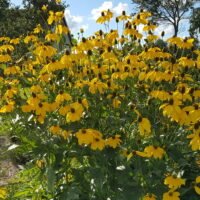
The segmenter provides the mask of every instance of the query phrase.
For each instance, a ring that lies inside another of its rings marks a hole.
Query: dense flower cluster
[[[46,142],[50,141],[59,142],[56,147],[40,154],[40,158],[36,158],[38,167],[42,169],[47,168],[50,164],[48,153],[58,149],[63,152],[70,152],[69,158],[64,157],[59,161],[55,159],[54,162],[59,162],[63,171],[59,169],[56,173],[62,173],[56,187],[60,188],[60,181],[65,179],[62,184],[68,184],[77,180],[77,172],[64,168],[64,159],[72,159],[81,157],[79,169],[98,166],[97,158],[102,155],[101,159],[115,159],[116,169],[108,165],[104,172],[105,180],[110,176],[114,176],[115,171],[119,165],[123,166],[124,175],[130,183],[133,192],[137,182],[137,188],[144,188],[135,190],[144,200],[153,200],[163,198],[163,200],[179,200],[181,195],[187,188],[196,195],[200,195],[199,178],[200,167],[198,154],[200,149],[200,89],[199,85],[200,59],[200,51],[194,48],[194,39],[174,37],[167,39],[166,43],[160,46],[158,42],[159,36],[154,34],[156,26],[151,20],[151,14],[143,10],[135,16],[129,16],[123,11],[121,16],[116,17],[116,23],[124,22],[123,36],[120,36],[118,30],[111,30],[105,33],[101,30],[97,31],[94,36],[87,38],[82,37],[78,44],[70,49],[59,51],[60,46],[69,31],[62,23],[63,13],[50,11],[48,20],[48,24],[56,28],[46,31],[39,24],[31,34],[23,38],[12,39],[5,37],[0,37],[0,81],[1,89],[0,112],[2,117],[9,115],[18,116],[17,123],[25,127],[36,127]],[[112,19],[113,14],[110,10],[102,11],[101,16],[97,19],[97,23],[106,24]],[[123,195],[129,185],[125,182],[121,186],[119,177],[116,187],[110,197],[119,194]],[[17,47],[20,43],[26,45],[29,50],[21,59],[17,58]],[[93,178],[89,175],[84,179],[88,179],[94,200],[99,188],[93,189],[98,183],[92,184]],[[186,170],[187,165],[197,167],[193,170]],[[110,158],[104,156],[111,151]],[[107,166],[102,163],[102,169]],[[178,156],[172,155],[179,152]],[[142,26],[144,33],[140,31]],[[106,170],[112,170],[106,174]],[[126,199],[134,199],[133,196]],[[131,170],[132,165],[136,168]],[[182,162],[187,162],[184,166]],[[111,185],[108,190],[112,190]]]

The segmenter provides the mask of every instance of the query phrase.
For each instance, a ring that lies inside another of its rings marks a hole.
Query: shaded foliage
[[[193,36],[197,36],[200,32],[200,9],[198,6],[197,8],[193,9],[192,16],[191,14],[190,21],[190,28],[189,30],[191,35]]]

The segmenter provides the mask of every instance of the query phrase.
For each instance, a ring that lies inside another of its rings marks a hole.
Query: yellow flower
[[[150,92],[150,95],[155,98],[157,98],[163,101],[166,100],[170,99],[170,96],[168,92],[160,90],[154,90]]]
[[[58,41],[59,37],[56,33],[49,33],[45,36],[45,40],[50,41]]]
[[[30,112],[34,110],[34,107],[32,105],[28,104],[29,105],[25,105],[21,106],[22,111],[25,112]]]
[[[48,24],[50,25],[54,22],[58,22],[62,20],[64,16],[64,13],[62,11],[54,13],[53,11],[49,11],[49,16],[47,20]]]
[[[12,112],[14,109],[15,102],[14,101],[10,101],[5,104],[7,105],[2,106],[0,109],[0,113],[5,113]]]
[[[123,10],[121,15],[117,17],[119,21],[123,21],[127,20],[131,18],[130,16],[126,15],[126,12],[124,11]]]
[[[55,102],[60,103],[64,102],[65,100],[68,101],[72,100],[72,98],[70,94],[66,93],[62,92],[64,91],[59,91],[61,92],[56,96]]]
[[[153,145],[145,147],[144,152],[146,155],[146,157],[153,157],[157,159],[158,157],[158,159],[162,159],[162,157],[163,157],[165,153],[164,149],[160,148],[162,147],[152,146]]]
[[[72,122],[79,121],[82,116],[84,110],[82,105],[77,102],[70,104],[69,107],[69,111],[67,112],[66,119],[67,122]]]
[[[34,52],[36,56],[37,54],[38,56],[43,58],[43,57],[47,58],[45,57],[51,57],[55,55],[57,51],[54,47],[50,46],[41,45],[37,47],[36,48]]]
[[[62,129],[61,130],[60,126],[52,126],[49,128],[50,132],[52,132],[54,134],[60,135],[58,134],[60,133]]]
[[[101,94],[105,91],[103,90],[107,88],[107,84],[106,84],[102,82],[96,78],[94,78],[94,80],[93,78],[89,84],[89,91],[93,94],[97,93],[98,92]]]
[[[114,108],[119,108],[120,104],[121,106],[121,102],[118,98],[114,98],[112,104]]]
[[[8,37],[0,37],[0,42],[4,42],[2,41],[9,42],[10,40],[10,38]]]
[[[3,99],[10,99],[14,97],[14,95],[16,95],[18,91],[18,89],[14,87],[10,87],[5,93],[3,96]]]
[[[179,195],[180,197],[180,193],[176,191],[172,190],[169,191],[163,194],[163,200],[180,200]]]
[[[154,42],[156,40],[160,38],[156,35],[151,34],[149,35],[148,35],[146,39],[150,42]]]
[[[34,105],[34,108],[36,115],[40,116],[44,116],[47,114],[45,113],[49,111],[49,104],[45,102],[39,102],[38,104]]]
[[[96,23],[100,23],[101,24],[111,20],[112,16],[113,18],[113,13],[108,9],[107,11],[103,11],[102,10],[101,15],[96,21]]]
[[[110,43],[108,44],[113,44],[113,42],[117,39],[119,35],[117,30],[111,30],[110,33],[107,34],[105,38],[106,40],[106,42]]]
[[[107,138],[105,142],[105,144],[115,149],[116,147],[120,145],[121,141],[120,137],[122,137],[120,135],[116,135],[113,137]]]
[[[37,104],[39,104],[40,101],[46,98],[46,96],[42,94],[40,94],[32,93],[32,96],[28,98],[27,103],[34,106]]]
[[[5,75],[9,75],[20,74],[20,70],[21,71],[19,66],[12,66],[8,67],[4,69],[4,73]]]
[[[141,135],[144,136],[149,136],[151,133],[151,124],[149,120],[147,119],[149,118],[144,118],[140,116],[139,116],[138,120],[139,124],[138,127],[139,125],[139,130]]]
[[[175,190],[182,186],[183,185],[185,185],[185,179],[180,178],[173,176],[169,176],[165,178],[164,183],[165,185],[169,185],[167,186],[172,189],[173,188]]]
[[[89,106],[88,102],[86,98],[82,99],[79,103],[81,103],[82,104],[84,108],[88,109],[89,107]]]
[[[184,67],[194,67],[195,65],[195,61],[192,59],[187,58],[189,57],[181,57],[178,61],[180,62],[178,63]]]
[[[195,151],[200,150],[200,129],[196,131],[193,131],[195,132],[187,136],[187,138],[191,139],[190,144],[191,147],[193,151]]]
[[[152,31],[156,29],[158,27],[156,25],[148,23],[147,25],[143,27],[143,31],[151,31],[152,29]]]
[[[44,124],[45,116],[43,115],[38,115],[36,118],[39,123]]]
[[[144,25],[148,24],[148,20],[147,20],[145,15],[141,15],[141,13],[137,14],[135,18],[132,22],[133,24],[138,25],[143,24]]]
[[[142,200],[156,200],[156,196],[153,194],[146,194],[143,198]]]
[[[48,7],[48,5],[43,5],[41,9],[43,10],[41,11],[46,11]]]
[[[62,136],[66,141],[67,137],[68,139],[71,134],[71,131],[63,130],[62,130],[60,134],[60,136]]]
[[[180,105],[183,103],[178,99],[170,98],[172,99],[169,99],[168,103],[166,103],[162,105],[161,105],[159,109],[163,109],[163,115],[166,116],[171,117],[174,121],[178,122],[180,121],[183,114],[183,112],[180,107]]]
[[[7,54],[3,55],[0,55],[0,63],[3,63],[8,62],[12,60],[11,56]]]
[[[8,53],[14,51],[14,47],[11,45],[3,45],[1,46],[0,47],[0,53]]]
[[[38,37],[34,35],[28,35],[30,36],[26,36],[24,39],[24,43],[27,44],[31,42],[36,42],[38,39]]]
[[[180,47],[184,49],[191,49],[193,47],[194,39],[195,38],[185,38],[181,44]]]
[[[56,34],[61,34],[59,35],[64,34],[65,34],[69,33],[69,29],[65,26],[61,25],[57,25],[55,31]]]
[[[30,89],[31,91],[32,92],[36,94],[37,93],[41,93],[43,91],[40,85],[33,85],[33,87],[32,85]]]
[[[62,0],[55,0],[57,4],[58,3],[61,3]]]
[[[103,150],[105,146],[105,142],[102,138],[98,136],[94,136],[93,140],[91,144],[91,149],[94,150],[98,150],[96,149]]]
[[[7,189],[4,187],[0,187],[0,199],[6,199],[7,193]]]
[[[77,137],[79,145],[85,144],[87,145],[91,144],[94,138],[94,136],[93,132],[89,129],[80,129],[79,131],[75,133],[76,138]]]
[[[194,188],[197,194],[200,195],[200,176],[197,176],[195,181],[195,185]]]
[[[42,32],[43,32],[43,31],[42,27],[39,23],[36,28],[34,28],[33,32],[36,34]]]

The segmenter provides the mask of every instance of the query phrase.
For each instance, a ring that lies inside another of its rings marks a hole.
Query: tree
[[[146,9],[152,13],[153,15],[153,19],[156,21],[162,22],[166,22],[172,25],[174,29],[174,36],[177,36],[179,31],[180,21],[185,18],[187,14],[191,9],[193,5],[197,2],[199,2],[199,0],[132,0],[132,1],[134,4],[139,5],[140,8]]]
[[[200,7],[196,7],[198,8],[193,9],[192,16],[191,14],[190,21],[190,27],[189,31],[191,36],[198,36],[200,33]]]
[[[26,15],[27,13],[26,18],[27,18],[32,22],[32,26],[31,29],[35,28],[38,25],[36,24],[41,24],[44,28],[46,25],[47,19],[49,14],[47,10],[47,12],[42,11],[42,7],[43,5],[47,6],[48,10],[51,10],[55,12],[60,11],[65,11],[63,10],[67,7],[63,4],[57,4],[55,0],[50,0],[52,1],[46,0],[23,0],[23,4],[26,10],[27,10]]]

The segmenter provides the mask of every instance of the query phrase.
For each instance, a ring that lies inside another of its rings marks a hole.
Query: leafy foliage
[[[130,16],[123,12],[118,18],[117,23],[124,23],[123,37],[119,36],[118,30],[111,30],[105,33],[101,30],[95,33],[94,37],[87,38],[83,37],[73,48],[60,51],[60,47],[65,48],[65,37],[70,31],[63,23],[63,12],[50,12],[46,22],[50,28],[45,30],[40,24],[27,36],[15,41],[7,37],[1,37],[0,56],[0,67],[1,71],[0,84],[1,90],[0,111],[1,116],[9,121],[9,131],[19,140],[15,141],[19,146],[12,151],[17,161],[26,167],[8,186],[8,199],[51,199],[60,200],[64,199],[79,200],[93,199],[98,200],[106,199],[127,200],[131,198],[137,200],[152,200],[159,199],[168,200],[172,198],[176,200],[183,199],[195,200],[199,198],[200,192],[199,160],[200,140],[200,126],[199,100],[200,96],[199,69],[200,51],[195,47],[193,38],[172,37],[164,41],[154,34],[156,26],[151,20],[151,13],[144,10],[134,16]],[[110,10],[103,11],[96,22],[108,25],[114,14]],[[28,52],[18,60],[15,52],[20,44],[25,45]],[[145,34],[138,28],[142,26]]]

